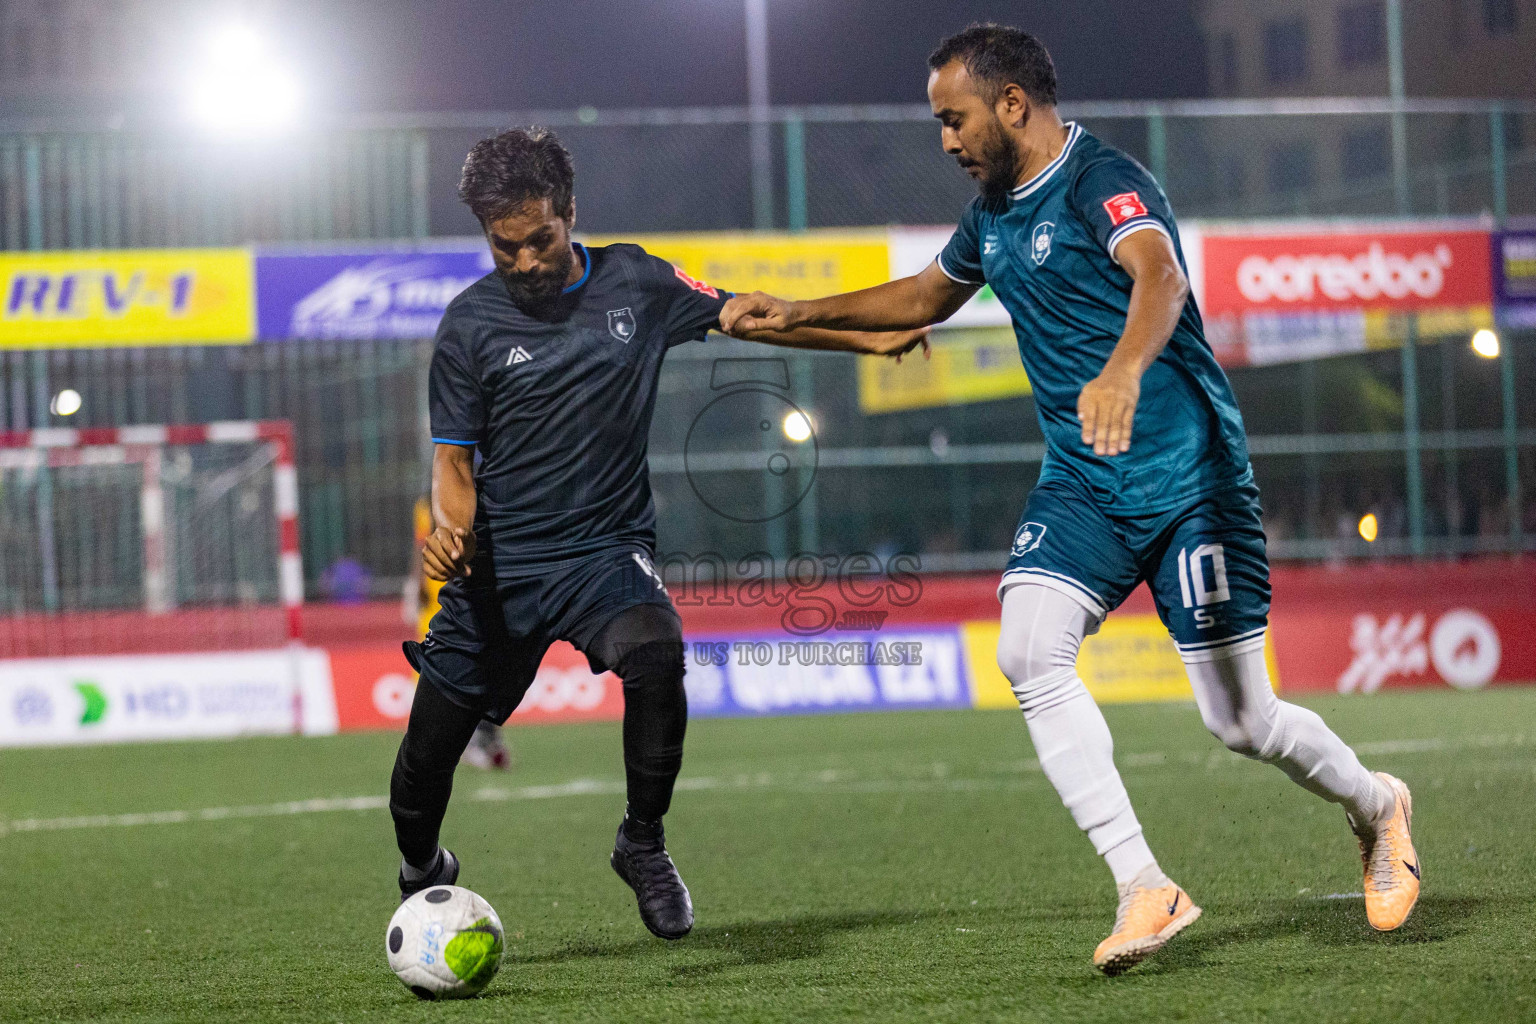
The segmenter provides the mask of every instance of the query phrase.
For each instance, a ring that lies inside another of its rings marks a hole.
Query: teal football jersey
[[[1169,202],[1151,175],[1135,161],[1072,123],[1063,151],[1049,166],[1001,200],[974,199],[938,260],[941,271],[959,283],[990,286],[1011,316],[1023,364],[1031,381],[1047,449],[1039,481],[1067,478],[1086,486],[1105,511],[1124,515],[1162,512],[1219,489],[1252,481],[1243,424],[1229,383],[1205,339],[1200,314],[1191,295],[1169,343],[1143,377],[1129,452],[1105,459],[1082,442],[1076,402],[1083,387],[1101,372],[1125,326],[1133,281],[1111,255],[1121,240],[1139,230],[1157,230],[1170,238],[1182,267],[1184,259]]]

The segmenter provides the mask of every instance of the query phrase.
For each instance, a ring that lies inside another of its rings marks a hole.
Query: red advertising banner
[[[1400,346],[1412,315],[1420,339],[1466,334],[1493,324],[1493,282],[1490,232],[1476,229],[1400,229],[1384,225],[1276,233],[1228,233],[1211,227],[1200,232],[1201,304],[1210,340],[1220,360],[1227,365],[1264,364]]]
[[[1385,307],[1405,309],[1487,305],[1493,301],[1489,233],[1485,230],[1401,232],[1383,231],[1273,235],[1204,234],[1205,311],[1210,314],[1274,311],[1336,311]]]
[[[328,648],[337,710],[337,726],[342,731],[385,728],[404,729],[417,683],[398,646],[371,645]],[[621,719],[624,711],[620,681],[611,673],[593,675],[585,658],[567,643],[559,642],[550,648],[530,688],[514,716],[515,723]]]

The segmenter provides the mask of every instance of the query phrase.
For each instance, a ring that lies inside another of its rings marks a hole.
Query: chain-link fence
[[[474,228],[453,194],[464,151],[501,124],[539,122],[556,126],[577,158],[579,226],[596,233],[755,227],[748,118],[744,110],[580,112],[456,116],[358,125],[262,147],[219,146],[151,130],[0,129],[0,244],[9,249],[157,246],[463,235]],[[1536,380],[1536,350],[1528,337],[1505,336],[1510,368],[1473,356],[1462,342],[1419,345],[1413,381],[1398,351],[1230,371],[1246,416],[1275,556],[1304,558],[1523,549],[1536,533],[1520,484],[1536,475],[1536,410],[1517,401]],[[0,425],[16,429],[60,424],[48,407],[60,387],[80,391],[85,405],[69,423],[84,426],[280,418],[294,421],[309,594],[394,593],[407,569],[413,501],[429,486],[423,392],[430,341],[0,352]],[[926,568],[997,568],[1044,449],[1029,396],[876,416],[860,412],[852,359],[796,354],[786,357],[793,401],[813,413],[819,455],[813,484],[785,514],[757,523],[721,514],[701,498],[687,461],[688,426],[718,396],[709,383],[714,358],[764,352],[719,341],[676,349],[664,374],[651,450],[663,548],[672,551],[787,554],[804,549],[915,551]],[[1063,111],[1145,163],[1163,181],[1180,216],[1487,214],[1494,219],[1536,213],[1536,105],[1437,101],[1236,101],[1168,104],[1096,104]],[[921,107],[775,110],[772,117],[774,226],[791,228],[952,222],[974,187],[939,149],[937,127]],[[801,466],[773,485],[725,462],[700,470],[766,505],[800,493]],[[1378,541],[1360,539],[1359,517],[1377,515]],[[1394,165],[1394,133],[1401,131],[1410,160]]]

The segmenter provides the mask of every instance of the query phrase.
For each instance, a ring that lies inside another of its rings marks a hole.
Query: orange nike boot
[[[1372,833],[1356,831],[1364,868],[1364,895],[1368,921],[1378,931],[1391,931],[1403,925],[1413,909],[1420,893],[1421,866],[1410,836],[1412,801],[1408,787],[1400,780],[1380,771],[1376,775],[1396,797],[1393,814]]]
[[[1170,882],[1167,886],[1151,888],[1130,885],[1121,895],[1113,933],[1099,944],[1093,956],[1093,963],[1108,976],[1123,973],[1160,950],[1170,939],[1199,918],[1202,911],[1179,885]]]

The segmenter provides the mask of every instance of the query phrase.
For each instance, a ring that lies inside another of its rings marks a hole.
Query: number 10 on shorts
[[[1192,550],[1181,549],[1178,555],[1178,571],[1181,596],[1184,608],[1194,608],[1197,628],[1207,628],[1216,624],[1214,616],[1204,610],[1204,606],[1225,602],[1231,598],[1226,571],[1224,549],[1221,544],[1203,544]],[[1206,574],[1209,566],[1209,582]]]

